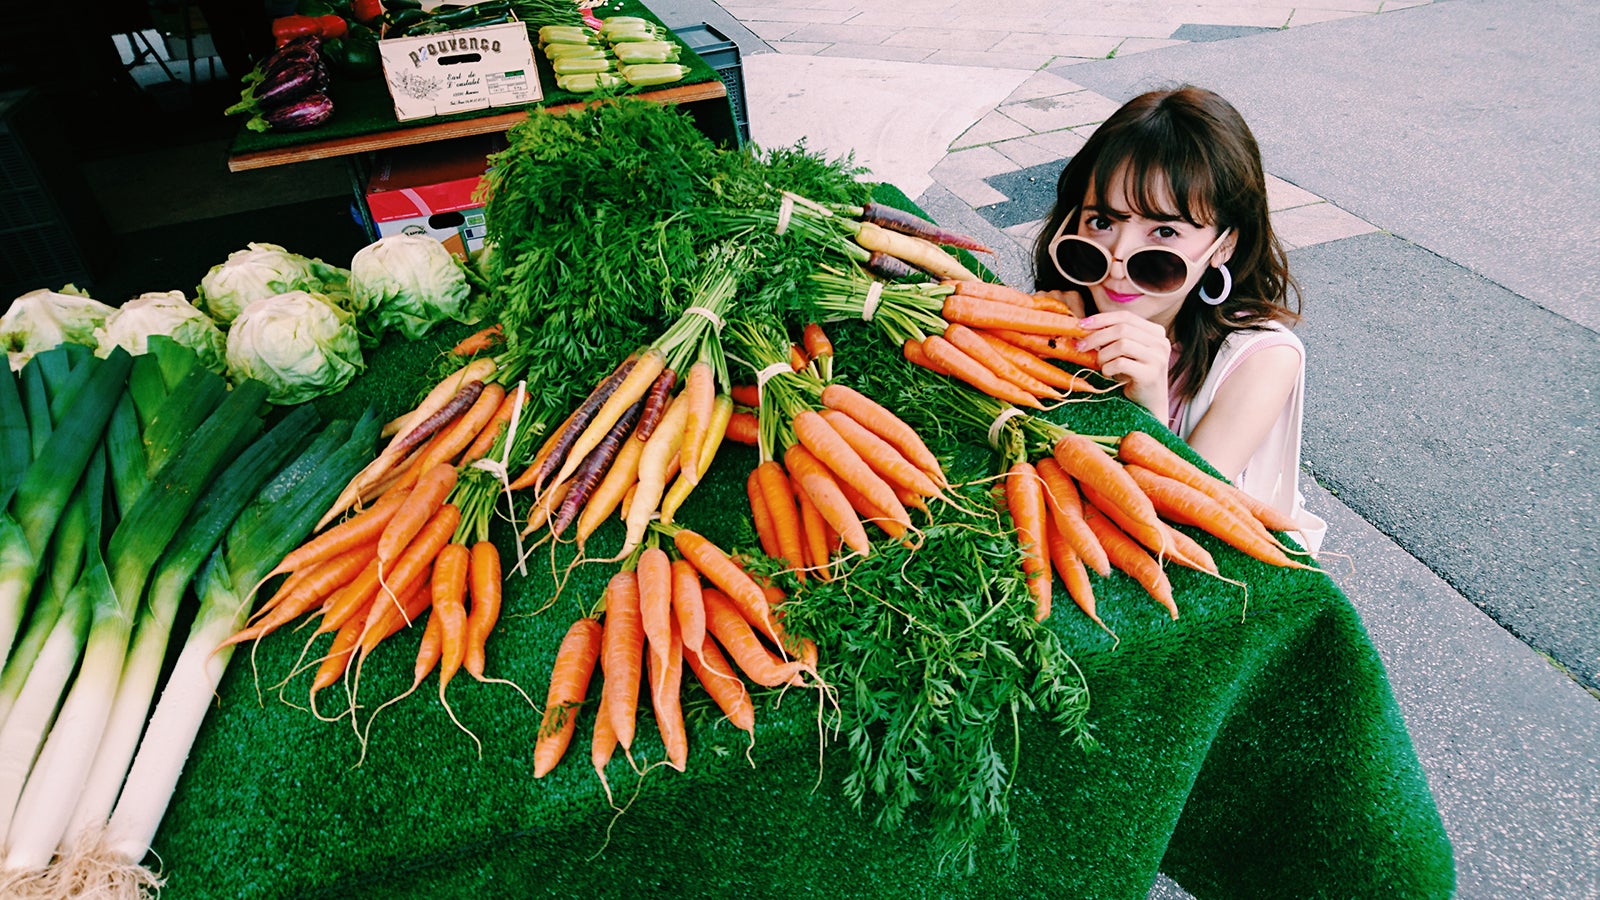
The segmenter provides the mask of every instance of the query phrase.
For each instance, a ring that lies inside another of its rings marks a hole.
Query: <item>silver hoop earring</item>
[[[1199,297],[1204,303],[1214,306],[1219,305],[1225,301],[1231,292],[1232,284],[1232,276],[1225,263],[1216,267],[1222,275],[1223,283],[1220,293],[1216,296],[1209,295],[1203,283],[1203,277],[1199,288]]]

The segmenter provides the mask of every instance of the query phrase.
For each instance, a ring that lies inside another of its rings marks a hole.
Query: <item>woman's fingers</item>
[[[1083,325],[1090,333],[1076,343],[1080,350],[1098,352],[1101,373],[1124,384],[1124,394],[1130,400],[1144,406],[1164,419],[1167,414],[1169,372],[1171,345],[1162,327],[1129,313],[1114,311],[1085,319]]]

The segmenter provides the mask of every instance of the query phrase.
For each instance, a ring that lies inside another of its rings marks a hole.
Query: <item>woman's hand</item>
[[[1164,424],[1170,416],[1168,384],[1172,348],[1164,327],[1128,312],[1112,310],[1084,318],[1080,324],[1090,333],[1076,343],[1079,350],[1098,352],[1101,373],[1123,383],[1125,396],[1149,410]]]

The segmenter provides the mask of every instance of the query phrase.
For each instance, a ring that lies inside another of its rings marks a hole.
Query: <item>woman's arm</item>
[[[1230,480],[1236,479],[1276,423],[1297,383],[1302,362],[1299,349],[1290,345],[1275,345],[1257,350],[1243,359],[1218,387],[1211,405],[1187,439],[1189,445]]]

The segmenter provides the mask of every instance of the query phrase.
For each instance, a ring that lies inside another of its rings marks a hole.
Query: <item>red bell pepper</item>
[[[344,36],[348,31],[348,26],[344,19],[336,15],[329,15],[314,17],[299,15],[291,15],[274,19],[271,24],[275,45],[280,47],[297,38],[309,36],[325,39]]]
[[[385,11],[381,0],[352,0],[351,7],[352,14],[356,21],[365,24],[369,24],[378,19]]]

